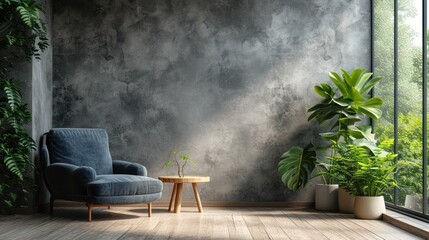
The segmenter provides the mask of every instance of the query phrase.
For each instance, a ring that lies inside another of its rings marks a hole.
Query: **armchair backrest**
[[[47,142],[50,158],[50,163],[66,163],[81,166],[88,166],[93,168],[98,175],[105,174],[112,174],[112,160],[109,149],[109,145],[107,132],[103,129],[70,128],[54,128],[49,131],[47,138]]]

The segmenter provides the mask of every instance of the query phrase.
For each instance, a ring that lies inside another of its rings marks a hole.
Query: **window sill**
[[[425,239],[429,239],[429,224],[425,222],[405,215],[391,210],[387,210],[385,214],[383,216],[383,221],[387,222],[397,227],[407,231]]]

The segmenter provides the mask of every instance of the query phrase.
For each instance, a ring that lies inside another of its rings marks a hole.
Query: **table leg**
[[[181,210],[182,196],[183,183],[177,183],[176,197],[175,202],[175,207],[174,212],[176,213],[180,213]]]
[[[168,210],[169,212],[172,211],[174,204],[176,196],[177,190],[177,183],[174,183],[171,197],[169,206]]]
[[[194,194],[197,204],[199,212],[203,212],[202,206],[199,194],[197,188],[197,183],[192,183]]]

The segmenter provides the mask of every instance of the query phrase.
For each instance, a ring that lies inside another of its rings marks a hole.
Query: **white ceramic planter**
[[[354,207],[355,197],[346,191],[344,188],[340,187],[339,186],[338,193],[338,208],[341,213],[353,213],[354,209]]]
[[[422,196],[420,195],[406,195],[404,207],[416,211],[422,211]]]
[[[386,211],[384,199],[384,197],[382,196],[369,197],[365,196],[355,196],[354,214],[356,218],[373,220],[374,219],[381,219],[383,215]]]
[[[328,211],[337,211],[338,209],[338,184],[324,185],[326,184],[317,184],[315,190],[315,207],[317,210]]]

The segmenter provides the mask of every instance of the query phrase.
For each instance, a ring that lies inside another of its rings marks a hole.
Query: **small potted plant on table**
[[[178,154],[181,152],[177,151],[173,151],[170,155],[172,156],[172,159],[171,159],[166,162],[165,161],[164,167],[167,167],[174,163],[177,167],[178,171],[178,176],[182,178],[185,177],[184,170],[184,169],[188,162],[193,165],[194,165],[195,167],[196,163],[195,161],[191,159],[192,154]]]

